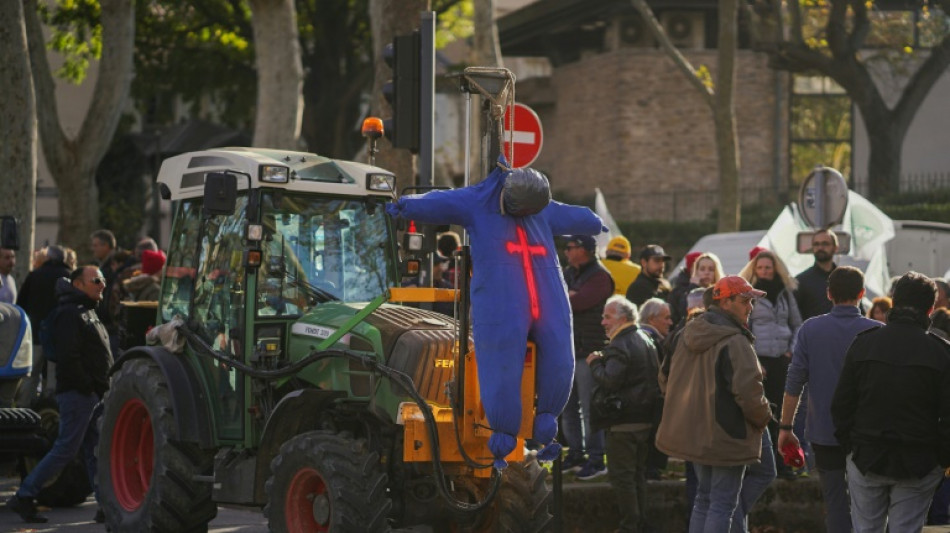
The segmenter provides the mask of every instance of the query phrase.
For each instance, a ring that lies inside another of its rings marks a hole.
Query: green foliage
[[[148,125],[170,124],[179,117],[178,99],[188,106],[192,117],[220,122],[232,127],[248,129],[253,119],[253,110],[256,99],[256,79],[250,9],[245,1],[213,0],[139,0],[136,12],[135,61],[136,76],[132,88],[132,97]]]
[[[56,76],[78,85],[84,80],[91,60],[100,58],[102,49],[102,30],[100,20],[101,9],[98,0],[56,0],[52,5],[42,2],[37,2],[37,8],[41,21],[50,28],[51,33],[47,46],[50,50],[62,53],[64,64],[55,72]]]
[[[473,21],[474,9],[472,0],[457,0],[453,2],[442,2],[448,5],[438,15],[438,26],[436,30],[435,44],[437,48],[442,48],[456,40],[470,38],[474,33],[474,26]]]
[[[707,65],[700,65],[696,70],[696,75],[705,87],[711,92],[714,90],[715,86],[712,76],[711,72]]]

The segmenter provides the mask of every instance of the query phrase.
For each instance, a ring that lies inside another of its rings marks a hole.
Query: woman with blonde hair
[[[688,283],[680,285],[673,289],[669,299],[674,327],[683,322],[687,314],[687,295],[693,290],[699,288],[707,288],[712,286],[725,275],[720,260],[713,252],[703,252],[693,261]]]
[[[756,300],[749,319],[749,327],[755,338],[754,347],[760,363],[765,371],[764,388],[768,401],[779,407],[768,429],[773,436],[778,434],[777,420],[781,419],[781,409],[794,336],[802,321],[798,305],[793,294],[797,281],[790,276],[786,267],[779,257],[769,250],[763,250],[753,257],[740,272],[739,276],[745,279],[754,287],[765,292],[766,296]],[[794,477],[794,473],[778,458],[776,466],[778,476],[787,479]],[[775,458],[782,457],[776,449]]]

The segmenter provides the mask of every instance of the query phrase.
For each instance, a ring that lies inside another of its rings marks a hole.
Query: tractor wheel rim
[[[320,474],[312,468],[304,468],[296,473],[288,486],[285,503],[285,515],[289,531],[303,531],[328,532],[330,524],[331,506],[326,484]]]
[[[112,437],[112,451],[110,459],[111,478],[116,497],[121,507],[127,511],[134,511],[142,505],[149,490],[153,470],[154,436],[151,420],[148,410],[140,399],[131,399],[123,405],[118,415]]]

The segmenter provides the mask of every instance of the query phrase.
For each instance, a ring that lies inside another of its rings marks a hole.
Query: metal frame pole
[[[419,147],[418,162],[419,184],[423,186],[430,186],[434,184],[434,131],[435,89],[435,12],[426,11],[421,13],[420,32],[420,89],[419,111],[420,115],[419,128]]]

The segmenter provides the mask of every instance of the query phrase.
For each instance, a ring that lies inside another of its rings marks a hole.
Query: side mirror
[[[237,186],[237,180],[235,174],[224,172],[208,172],[205,177],[203,210],[206,215],[232,215],[236,208]]]
[[[0,248],[15,250],[19,250],[19,241],[17,221],[13,216],[4,216],[0,218],[3,221],[0,224]]]

